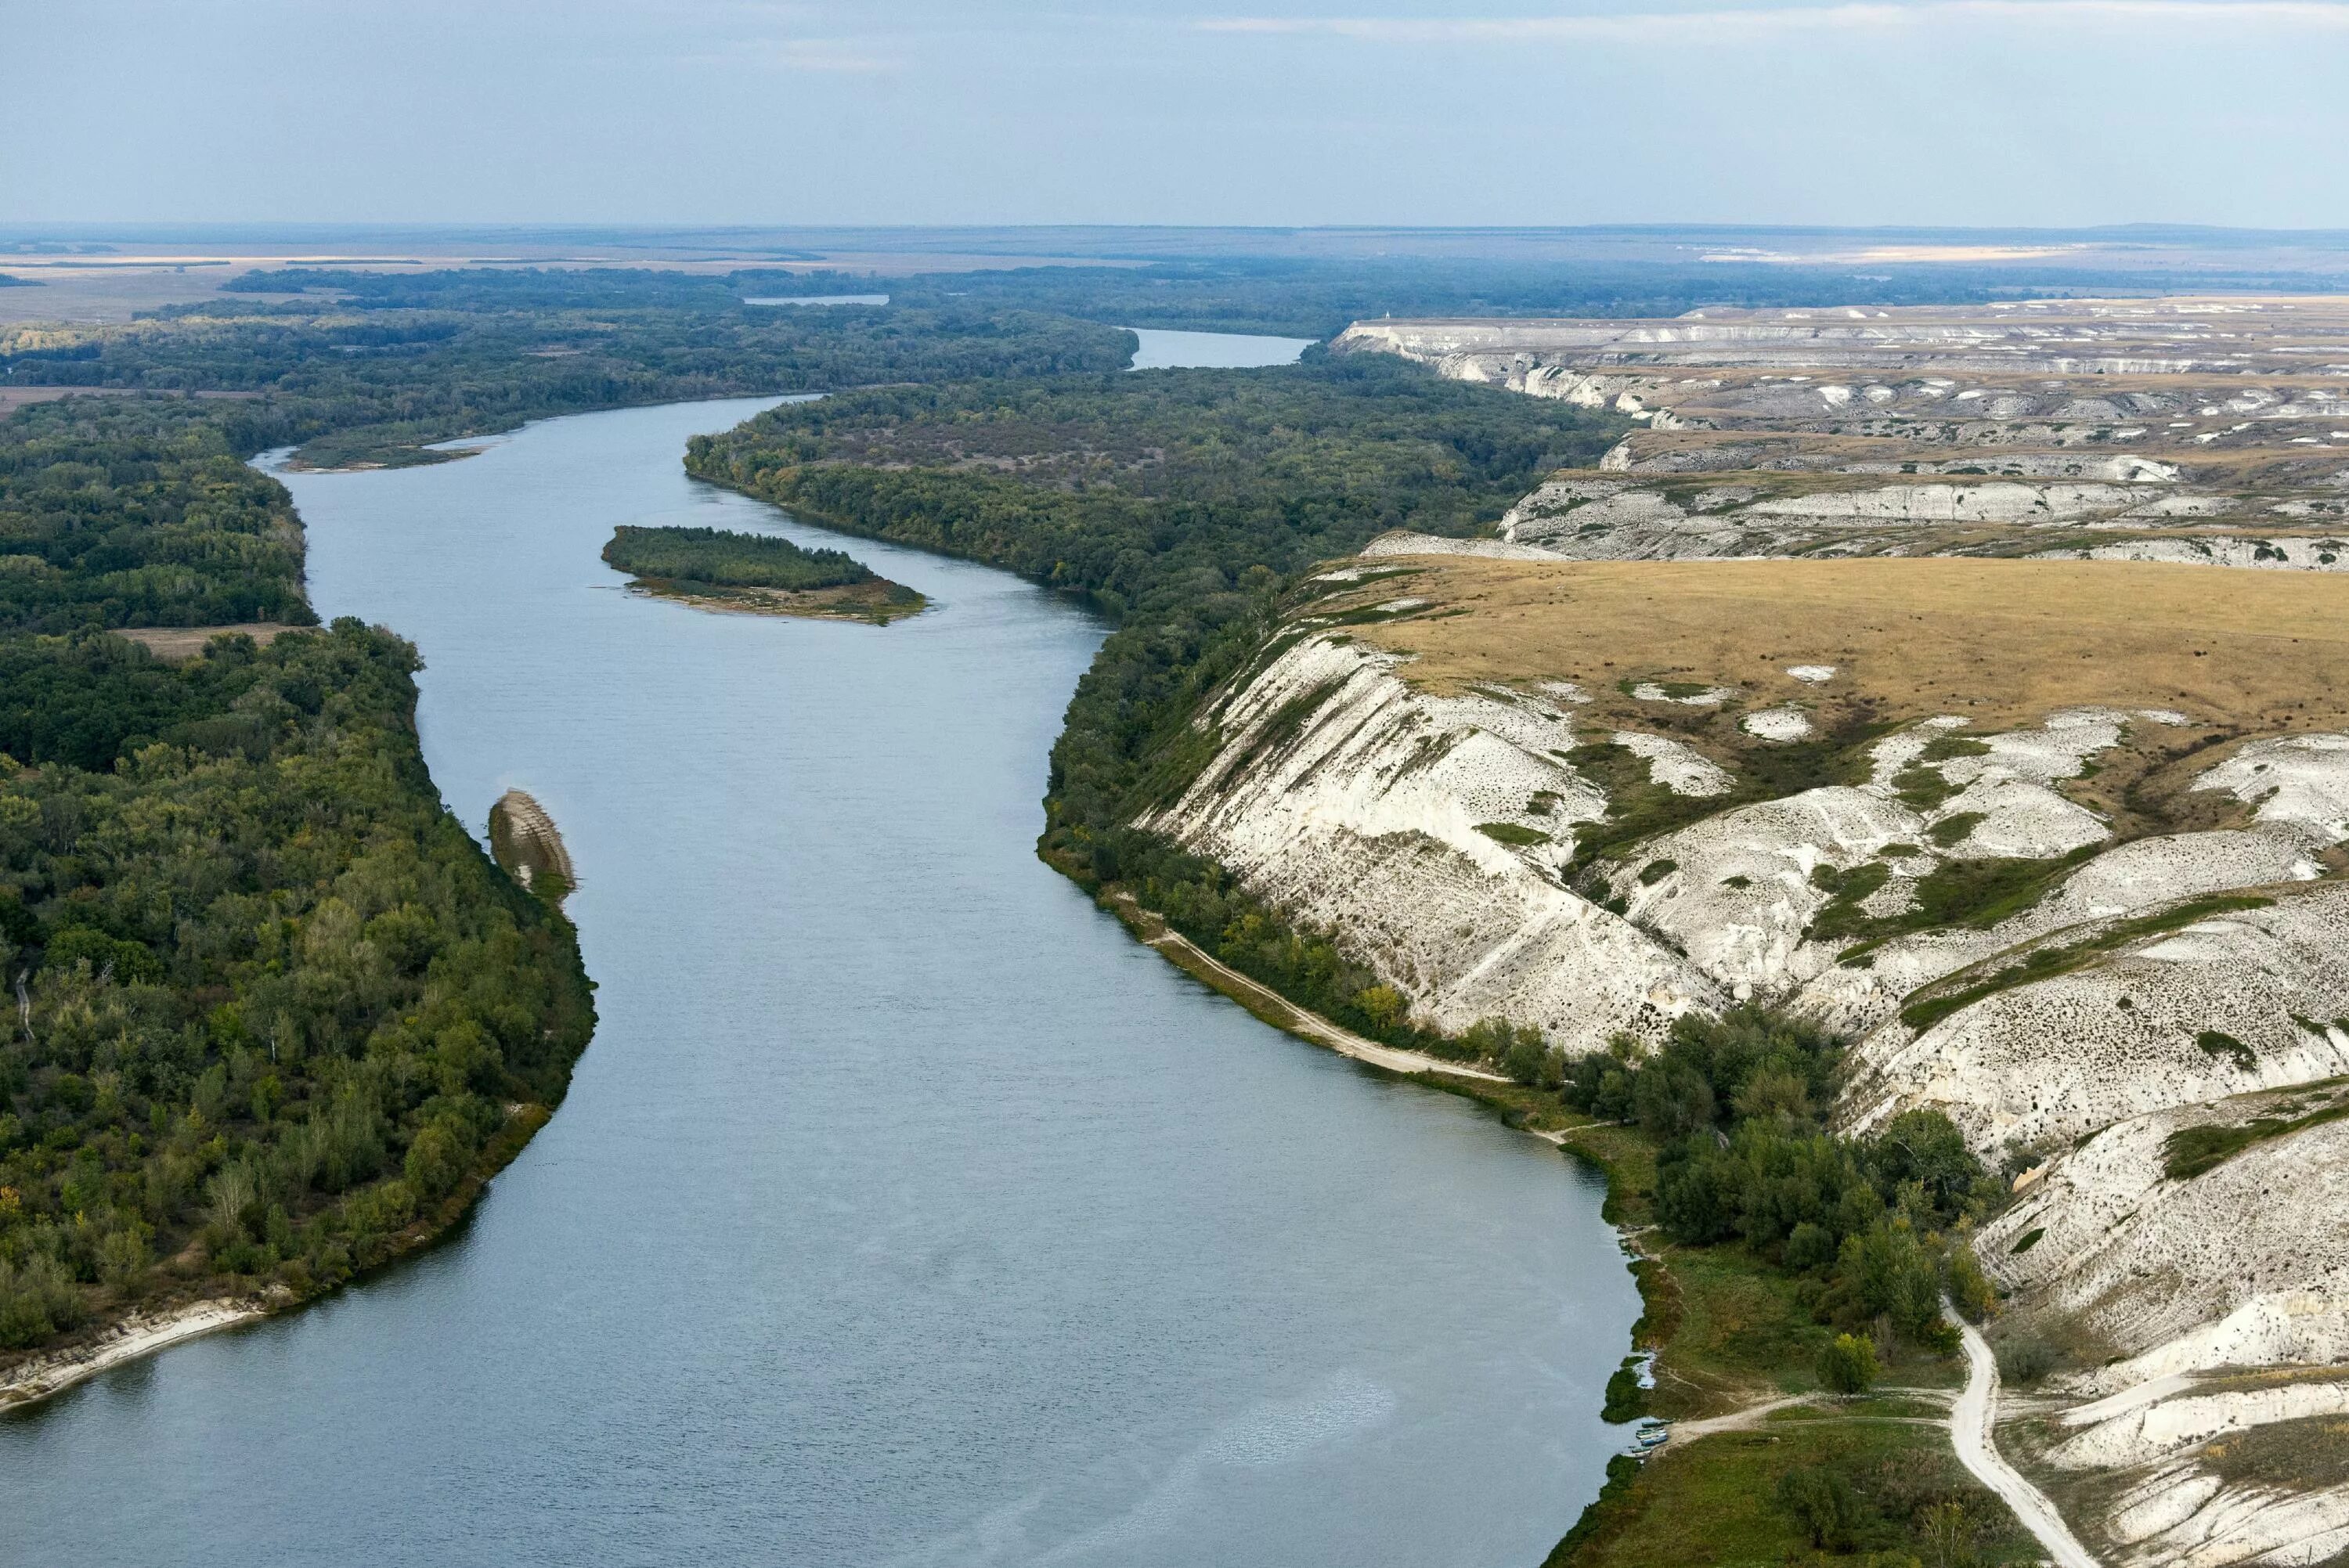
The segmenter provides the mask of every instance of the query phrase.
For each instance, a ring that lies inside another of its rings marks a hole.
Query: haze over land
[[[1684,222],[2057,225],[2147,221],[2324,228],[2349,208],[2349,165],[2315,152],[2349,134],[2349,8],[2333,0],[1942,0],[1822,5],[1432,5],[1423,0],[1136,1],[1072,9],[1000,0],[768,5],[732,0],[321,4],[315,0],[92,0],[67,6],[11,0],[0,9],[15,128],[42,128],[40,154],[0,165],[0,213],[22,219],[228,221],[1440,223]],[[104,38],[103,108],[85,72],[42,64],[83,59]]]

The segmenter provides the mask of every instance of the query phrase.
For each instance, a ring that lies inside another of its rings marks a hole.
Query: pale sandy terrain
[[[160,657],[171,660],[191,659],[200,655],[212,637],[237,634],[251,636],[257,644],[265,645],[285,631],[309,629],[268,623],[254,623],[198,627],[164,627],[119,629],[113,634],[145,646]]]
[[[196,1303],[159,1315],[128,1317],[92,1343],[21,1363],[5,1374],[5,1381],[0,1381],[0,1408],[41,1400],[110,1368],[186,1340],[261,1317],[264,1311],[254,1302],[217,1299]]]

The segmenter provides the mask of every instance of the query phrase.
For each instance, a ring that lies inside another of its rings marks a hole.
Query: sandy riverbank
[[[41,1400],[110,1368],[194,1337],[266,1315],[264,1308],[254,1300],[222,1299],[203,1300],[163,1314],[126,1317],[92,1342],[39,1357],[9,1370],[0,1387],[0,1408]]]

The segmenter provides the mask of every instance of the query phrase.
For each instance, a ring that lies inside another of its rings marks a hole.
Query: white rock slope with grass
[[[1405,999],[1416,1022],[1456,1034],[1492,1016],[1537,1026],[1564,1052],[1655,1039],[1675,1016],[1757,1002],[1810,1015],[1853,1040],[1840,1119],[1859,1130],[1920,1106],[1945,1112],[1988,1166],[2019,1178],[2017,1201],[1974,1243],[2010,1302],[2008,1330],[2061,1340],[2068,1359],[2036,1393],[2037,1425],[2005,1433],[2114,1563],[2316,1562],[2349,1547],[2349,1439],[2338,1470],[2257,1458],[2349,1435],[2349,712],[2311,714],[2332,677],[2306,686],[2254,635],[2222,676],[2194,634],[2175,674],[2085,701],[1886,700],[1932,688],[1932,675],[1889,663],[1912,638],[1895,628],[1881,645],[1801,622],[1767,628],[1750,660],[1701,636],[1709,664],[1661,665],[1642,641],[1588,646],[1609,579],[1575,578],[1501,603],[1517,551],[1418,552],[1400,535],[1320,583],[1260,657],[1198,716],[1212,755],[1182,789],[1139,822],[1221,863],[1289,921],[1325,932]],[[2215,711],[2212,691],[2272,685],[2247,726]]]

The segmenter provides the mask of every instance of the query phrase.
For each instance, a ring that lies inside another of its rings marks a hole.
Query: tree
[[[1406,1010],[1405,999],[1392,987],[1381,983],[1361,990],[1354,997],[1355,1005],[1370,1021],[1374,1030],[1383,1032],[1392,1028],[1402,1017]]]
[[[1849,1397],[1863,1393],[1875,1383],[1879,1368],[1874,1343],[1868,1336],[1841,1333],[1822,1351],[1816,1368],[1822,1383],[1837,1394]]]
[[[1978,1561],[1974,1546],[1975,1526],[1961,1502],[1948,1499],[1923,1511],[1920,1523],[1933,1568],[1970,1568]]]
[[[1999,1296],[1966,1238],[1961,1236],[1950,1251],[1947,1268],[1951,1298],[1960,1314],[1971,1322],[1979,1323],[1996,1313]]]

